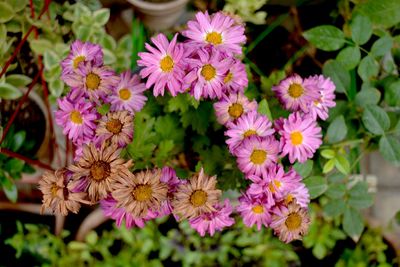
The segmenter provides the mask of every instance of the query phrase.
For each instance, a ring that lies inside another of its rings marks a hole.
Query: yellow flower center
[[[135,199],[136,200],[141,202],[148,201],[152,196],[153,191],[150,185],[145,184],[143,185],[139,185],[136,187],[135,188],[132,193]]]
[[[292,194],[288,194],[285,199],[285,204],[287,205],[291,202],[292,202],[294,198]]]
[[[160,62],[160,67],[163,72],[171,72],[173,70],[174,66],[174,62],[172,58],[168,55],[167,54]]]
[[[123,125],[119,119],[110,119],[106,124],[106,129],[110,132],[114,134],[116,134],[120,133],[123,126]]]
[[[252,153],[250,157],[251,162],[258,165],[264,163],[267,157],[267,155],[266,151],[262,150],[259,150],[255,149]]]
[[[206,36],[205,40],[209,43],[213,44],[214,45],[218,45],[222,43],[222,37],[220,33],[216,32],[213,31],[213,32],[208,33]]]
[[[258,133],[254,130],[250,130],[252,129],[248,130],[242,135],[245,137],[245,138],[253,135],[255,135]]]
[[[226,76],[223,81],[226,85],[228,83],[233,79],[233,75],[232,72],[229,72]]]
[[[273,193],[275,193],[276,192],[275,187],[279,189],[281,186],[281,182],[275,179],[268,185],[270,186],[268,186],[270,191]]]
[[[302,217],[297,213],[292,213],[286,218],[285,223],[285,224],[289,231],[293,231],[298,229],[301,225],[302,221]]]
[[[314,106],[319,106],[320,102],[317,100],[316,100],[313,102]]]
[[[120,99],[125,100],[125,101],[130,99],[131,95],[131,93],[128,89],[124,88],[120,90],[119,91],[119,95]]]
[[[96,74],[92,72],[86,76],[86,87],[91,90],[97,90],[99,86],[101,80],[99,76]]]
[[[110,164],[106,162],[100,160],[93,163],[90,169],[90,173],[93,179],[97,181],[100,181],[106,178],[110,175]]]
[[[291,133],[290,136],[292,144],[298,146],[296,145],[301,145],[303,140],[303,138],[302,133],[298,131],[295,131]]]
[[[262,205],[257,205],[253,207],[252,210],[254,213],[259,214],[263,213],[264,211],[264,209]]]
[[[288,93],[292,98],[298,98],[303,95],[304,91],[303,87],[300,84],[294,83],[289,86]]]
[[[71,122],[72,122],[76,124],[82,124],[83,122],[83,120],[80,112],[75,110],[70,113],[70,118]]]
[[[205,191],[201,190],[195,190],[190,197],[190,201],[194,207],[198,207],[202,206],[206,203],[207,199],[207,193]]]
[[[82,56],[78,56],[74,58],[73,63],[73,67],[74,69],[78,68],[79,64],[80,63],[84,61],[85,61],[86,57],[85,59],[85,56],[81,55]]]
[[[216,70],[211,64],[207,64],[202,67],[201,74],[207,82],[213,79],[216,75]]]
[[[59,188],[57,185],[58,184],[53,183],[51,187],[51,193],[52,197],[55,197],[57,194],[57,192]]]
[[[230,116],[236,119],[240,117],[242,115],[243,111],[243,107],[242,105],[238,103],[236,103],[232,104],[228,109],[228,112]]]

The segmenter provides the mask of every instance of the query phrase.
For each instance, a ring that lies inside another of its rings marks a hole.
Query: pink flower
[[[236,93],[238,94],[223,95],[221,99],[218,102],[214,103],[214,107],[217,119],[220,124],[225,125],[229,122],[234,121],[244,114],[250,111],[257,110],[258,105],[256,101],[249,101],[246,96],[241,93]]]
[[[236,123],[229,122],[227,126],[228,130],[224,134],[230,138],[225,141],[229,147],[230,152],[234,155],[237,148],[242,142],[245,139],[251,136],[255,136],[264,137],[271,135],[275,132],[272,128],[272,124],[266,116],[260,114],[255,110],[249,112],[238,118]]]
[[[94,137],[94,132],[96,128],[96,121],[99,116],[96,110],[92,104],[85,102],[85,99],[80,98],[75,101],[71,101],[68,97],[65,97],[57,100],[59,108],[55,113],[55,120],[58,125],[63,128],[63,133],[68,136],[68,138],[75,142],[89,140]]]
[[[224,85],[223,89],[226,94],[234,93],[238,93],[239,92],[244,93],[244,89],[248,86],[248,82],[247,73],[245,67],[245,66],[240,60],[234,59],[234,62],[228,72],[223,81]]]
[[[322,143],[321,129],[313,119],[312,117],[308,116],[302,116],[297,112],[289,115],[288,119],[285,119],[283,125],[283,129],[279,132],[281,136],[281,146],[282,156],[289,155],[289,159],[290,163],[294,163],[297,159],[301,163],[306,161],[308,158],[312,158],[314,153]]]
[[[319,94],[318,89],[314,83],[307,80],[303,82],[303,79],[298,75],[296,74],[291,77],[285,79],[281,81],[279,85],[272,87],[272,91],[274,91],[285,109],[292,111],[298,111],[300,110],[306,113],[310,112],[309,111],[309,107],[312,102],[319,99]]]
[[[112,93],[113,88],[117,85],[119,81],[119,77],[115,75],[113,71],[109,68],[105,66],[99,67],[93,66],[89,61],[88,63],[80,65],[75,72],[68,74],[64,75],[62,78],[66,84],[72,87],[71,96],[74,99],[83,92],[85,96],[88,96],[91,101],[99,102],[100,98],[104,100],[106,96]]]
[[[256,198],[249,195],[246,193],[239,198],[240,205],[235,209],[240,213],[240,215],[243,219],[244,224],[249,227],[251,227],[255,224],[257,225],[257,229],[260,230],[262,225],[268,227],[271,221],[271,216],[269,212],[270,205],[265,198]]]
[[[189,73],[185,76],[184,81],[191,89],[190,93],[198,100],[203,96],[205,98],[221,98],[222,94],[223,80],[232,63],[231,59],[226,57],[224,58],[221,53],[214,49],[209,51],[202,49],[197,51],[198,58],[191,58],[187,59],[190,69]]]
[[[263,138],[252,136],[252,137],[245,139],[242,143],[237,149],[236,153],[238,166],[241,171],[248,177],[251,175],[258,175],[256,176],[266,175],[267,169],[275,164],[277,161],[279,149],[279,142],[272,136],[270,136]]]
[[[61,62],[62,71],[62,75],[72,73],[77,70],[79,66],[86,62],[91,62],[92,65],[98,67],[102,66],[103,62],[103,56],[102,49],[100,45],[93,44],[89,42],[82,42],[79,40],[75,40],[71,45],[70,53],[68,55],[66,59]]]
[[[118,84],[114,89],[112,94],[107,97],[108,101],[112,104],[111,105],[110,111],[121,111],[126,110],[131,112],[132,114],[141,110],[147,101],[147,97],[143,93],[146,89],[145,84],[141,82],[139,75],[131,75],[130,71],[126,71],[120,74],[120,80]]]
[[[163,95],[166,88],[170,92],[172,96],[176,96],[178,92],[183,92],[185,89],[182,83],[185,74],[183,60],[184,52],[184,48],[181,44],[177,44],[177,33],[170,43],[164,34],[158,34],[157,36],[151,39],[156,48],[153,47],[146,43],[146,49],[150,52],[142,52],[137,55],[141,58],[137,62],[139,66],[145,67],[140,71],[140,75],[143,79],[147,77],[146,87],[149,88],[154,85],[154,89],[153,92],[154,96]]]
[[[178,186],[181,184],[181,180],[178,178],[174,169],[166,166],[162,168],[162,172],[160,180],[162,183],[166,183],[168,186],[168,199],[164,201],[161,205],[160,210],[157,215],[157,217],[160,217],[168,215],[172,213],[172,208],[171,201],[173,198]]]
[[[190,21],[188,23],[188,29],[182,32],[182,35],[189,38],[188,43],[192,48],[194,50],[205,47],[211,46],[218,49],[223,52],[229,54],[242,54],[241,46],[246,40],[244,33],[244,27],[241,25],[237,25],[232,18],[220,12],[216,13],[211,16],[209,16],[208,12],[203,13],[199,11],[196,15],[196,20]]]
[[[329,108],[335,107],[336,103],[334,102],[335,96],[334,92],[335,90],[335,84],[331,81],[329,77],[327,79],[322,75],[317,75],[309,77],[305,81],[305,83],[310,84],[314,84],[319,90],[319,98],[311,103],[309,107],[310,113],[313,119],[316,120],[318,116],[321,120],[326,120],[328,117]]]
[[[231,213],[232,213],[233,209],[228,199],[225,199],[224,205],[219,204],[213,205],[216,211],[205,213],[193,219],[189,219],[190,226],[198,232],[203,237],[207,231],[212,237],[216,231],[221,231],[223,228],[228,227],[234,224],[234,219],[230,217]]]
[[[308,190],[306,186],[301,182],[292,188],[289,188],[286,190],[284,192],[281,199],[278,201],[282,201],[287,205],[292,201],[295,199],[298,205],[299,203],[300,207],[307,208],[309,203],[310,203],[310,198]]]

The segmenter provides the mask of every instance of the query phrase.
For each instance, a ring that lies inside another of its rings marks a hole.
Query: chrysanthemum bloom
[[[289,188],[283,192],[282,197],[279,201],[282,201],[287,205],[295,199],[298,205],[299,204],[302,208],[307,208],[309,203],[310,203],[310,198],[308,190],[304,183],[300,182],[300,183],[295,186],[297,187]]]
[[[334,83],[329,79],[331,78],[326,78],[322,75],[317,75],[309,77],[305,81],[305,83],[310,84],[314,84],[319,90],[319,95],[320,93],[319,99],[315,100],[311,103],[309,108],[311,116],[315,121],[319,117],[320,119],[325,120],[327,119],[329,115],[328,113],[330,108],[334,107],[336,104],[334,100],[335,96],[334,92],[336,87]]]
[[[63,75],[71,73],[78,69],[81,64],[87,62],[91,62],[93,66],[100,67],[103,63],[103,53],[100,45],[93,44],[89,42],[82,42],[79,40],[75,40],[71,45],[70,53],[68,55],[66,59],[61,62],[62,71]]]
[[[90,100],[99,102],[97,101],[104,98],[108,95],[112,93],[112,89],[118,84],[119,78],[120,77],[116,76],[113,70],[106,66],[96,67],[89,62],[79,66],[74,73],[67,74],[61,77],[65,83],[71,87],[71,97],[75,100],[77,95],[81,94],[81,90],[88,96]]]
[[[252,136],[266,137],[271,135],[275,132],[272,128],[272,124],[266,116],[260,114],[256,111],[250,111],[237,119],[236,123],[231,122],[226,125],[228,129],[224,134],[229,137],[226,141],[228,145],[230,152],[234,155],[237,148],[242,142],[243,140]]]
[[[233,218],[229,217],[232,213],[233,209],[228,199],[226,199],[223,205],[218,203],[214,207],[216,211],[205,213],[193,219],[189,219],[190,226],[198,232],[203,237],[207,231],[212,237],[216,231],[220,231],[224,228],[233,225],[235,221]]]
[[[239,92],[243,93],[245,88],[248,86],[248,80],[246,71],[245,66],[240,60],[234,59],[234,62],[226,75],[223,80],[224,84],[223,90],[225,94],[237,93]]]
[[[283,130],[283,126],[285,118],[284,117],[280,117],[280,118],[275,119],[273,123],[273,127],[277,133],[278,132],[279,132]]]
[[[294,201],[290,202],[287,207],[283,205],[276,206],[273,210],[272,221],[270,227],[274,229],[275,234],[278,235],[280,240],[286,243],[288,243],[296,239],[301,239],[308,231],[310,220],[307,209],[301,207]]]
[[[133,227],[137,226],[142,229],[145,225],[145,219],[141,218],[137,218],[133,216],[123,208],[118,208],[117,206],[117,202],[112,196],[108,196],[107,198],[101,200],[100,203],[101,208],[103,211],[104,215],[113,219],[116,221],[116,224],[119,228],[122,224],[124,220],[125,222],[125,226],[129,229]]]
[[[213,105],[214,107],[217,119],[220,124],[225,125],[229,122],[235,121],[241,116],[246,113],[253,110],[257,110],[258,106],[257,101],[249,101],[246,96],[241,93],[236,93],[238,94],[223,95],[221,99]]]
[[[167,166],[162,168],[162,172],[161,176],[160,181],[168,186],[168,191],[167,198],[166,200],[162,202],[159,213],[155,212],[153,213],[158,217],[164,216],[168,215],[172,213],[172,206],[171,202],[178,187],[181,183],[181,181],[176,175],[176,174],[175,170],[170,167],[167,167]]]
[[[245,139],[242,143],[237,149],[236,152],[238,167],[247,177],[251,175],[258,175],[256,176],[266,175],[267,168],[272,167],[277,161],[279,150],[279,143],[273,136],[269,136],[264,138],[260,138],[255,136],[250,137]]]
[[[245,193],[239,199],[240,204],[236,208],[240,215],[243,219],[244,224],[249,227],[252,227],[255,223],[257,226],[257,230],[261,230],[262,225],[268,227],[270,223],[271,219],[271,214],[270,216],[269,210],[270,206],[271,206],[265,198],[261,198],[253,197]]]
[[[297,159],[301,163],[306,161],[308,158],[312,158],[314,153],[322,143],[322,139],[321,128],[317,124],[315,120],[310,116],[303,116],[302,118],[301,113],[297,112],[289,115],[288,119],[284,119],[283,129],[279,132],[281,136],[281,146],[282,156],[289,155],[289,159],[290,163],[294,163]]]
[[[310,104],[319,99],[319,92],[317,86],[313,83],[309,81],[305,81],[299,76],[296,74],[291,77],[289,77],[281,81],[278,86],[273,86],[272,89],[276,94],[277,97],[283,105],[285,109],[292,111],[302,111],[308,114]]]
[[[142,52],[137,55],[141,58],[137,61],[137,65],[145,67],[140,71],[140,75],[143,79],[147,77],[146,87],[149,88],[154,85],[153,96],[164,95],[165,88],[170,92],[172,96],[176,96],[178,92],[183,92],[185,89],[182,83],[184,75],[185,76],[183,59],[184,53],[184,49],[183,45],[177,43],[177,33],[169,44],[168,40],[164,34],[158,34],[157,36],[151,39],[156,48],[153,47],[146,43],[145,46],[149,52]]]
[[[81,203],[89,204],[89,202],[85,200],[87,195],[85,192],[72,192],[73,187],[68,182],[68,178],[65,169],[61,169],[54,172],[47,172],[44,174],[39,182],[39,188],[42,192],[43,196],[41,212],[43,212],[48,209],[53,213],[58,214],[65,216],[70,212],[77,213],[81,207]]]
[[[201,97],[208,98],[221,98],[223,94],[221,89],[224,85],[224,78],[232,63],[232,59],[224,56],[218,51],[214,49],[209,51],[202,49],[197,51],[198,58],[191,58],[187,59],[190,69],[189,73],[185,76],[184,80],[186,85],[191,88],[190,92],[198,101]]]
[[[239,25],[230,17],[220,12],[216,13],[211,16],[209,16],[208,12],[203,13],[199,11],[196,15],[196,20],[190,21],[187,23],[188,27],[187,30],[183,31],[182,35],[189,38],[188,43],[192,48],[194,50],[204,47],[213,47],[227,54],[242,54],[242,50],[241,45],[245,43],[246,39],[243,25]]]
[[[55,113],[55,120],[57,124],[63,128],[63,133],[68,136],[68,138],[75,142],[89,140],[93,138],[96,127],[96,121],[99,116],[97,112],[92,103],[85,102],[85,99],[80,98],[75,100],[76,101],[72,101],[67,97],[65,97],[57,100],[59,108]]]
[[[181,220],[186,218],[191,219],[208,212],[213,212],[217,210],[213,206],[217,204],[221,195],[221,190],[216,189],[216,185],[217,181],[215,176],[210,177],[203,173],[205,172],[201,169],[200,173],[191,177],[189,181],[185,183],[180,184],[175,194],[175,197],[172,202],[173,209],[173,213],[177,215]]]
[[[114,89],[112,95],[107,96],[107,101],[111,103],[110,111],[120,111],[127,110],[131,112],[132,114],[141,110],[147,101],[147,97],[143,93],[146,89],[145,84],[141,82],[140,78],[137,74],[131,75],[130,71],[127,71],[120,74],[120,80],[118,84]]]
[[[109,140],[113,143],[118,144],[119,147],[124,147],[132,141],[133,135],[133,116],[127,111],[119,111],[117,112],[109,112],[104,116],[101,119],[96,130],[96,144],[102,144],[104,141]]]
[[[111,184],[117,179],[118,179],[122,171],[127,171],[132,165],[131,161],[126,161],[119,157],[120,152],[115,144],[107,146],[103,143],[99,149],[92,143],[91,143],[83,148],[83,156],[74,164],[69,166],[68,169],[73,172],[74,186],[81,182],[80,179],[87,179],[87,188],[89,199],[95,202],[106,197],[111,190]]]
[[[117,208],[123,208],[137,218],[144,218],[148,216],[150,211],[159,212],[161,205],[161,203],[167,199],[168,186],[160,181],[161,175],[161,170],[158,169],[143,171],[133,174],[128,170],[121,171],[121,178],[117,179],[113,184],[112,196],[117,202]]]

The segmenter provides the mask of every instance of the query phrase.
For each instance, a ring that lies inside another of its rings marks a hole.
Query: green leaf
[[[64,90],[64,84],[61,80],[57,79],[50,81],[49,84],[49,89],[51,94],[56,97],[60,97],[62,94]]]
[[[311,160],[307,160],[306,162],[302,163],[296,162],[293,167],[296,171],[303,179],[307,177],[311,174],[313,167],[313,161]]]
[[[342,173],[345,174],[349,174],[350,172],[350,164],[348,160],[343,156],[342,155],[338,155],[335,159],[335,165],[338,170]]]
[[[112,51],[111,51],[107,49],[103,48],[102,51],[103,49],[104,59],[104,64],[105,64],[109,65],[114,63],[116,60],[116,58]]]
[[[7,0],[7,3],[11,5],[14,11],[17,12],[22,11],[25,7],[26,9],[27,3],[28,5],[28,0]]]
[[[75,35],[76,33],[76,38],[81,40],[83,41],[87,41],[89,38],[91,34],[91,27],[89,26],[84,25],[80,25],[77,29]]]
[[[351,80],[350,74],[342,65],[342,64],[335,60],[329,60],[324,63],[323,70],[322,70],[324,75],[330,77],[335,84],[336,86],[336,91],[339,92],[346,92],[350,88],[350,84]]]
[[[323,173],[325,174],[329,172],[334,168],[336,160],[334,158],[329,160],[324,164],[323,169]]]
[[[343,197],[346,191],[346,187],[344,184],[338,183],[334,183],[330,185],[325,193],[325,195],[333,199],[339,199]]]
[[[356,242],[358,241],[361,235],[364,228],[364,224],[363,219],[359,211],[351,207],[346,207],[346,209],[344,213],[343,222],[343,228],[346,233]]]
[[[264,100],[261,100],[258,106],[258,111],[259,113],[267,116],[270,121],[272,121],[273,120],[270,109],[269,108],[268,101],[266,99],[262,99]]]
[[[339,29],[333,26],[329,25],[321,25],[323,26],[318,26],[311,29],[303,33],[304,38],[310,42],[318,48],[325,51],[334,51],[339,49],[343,46],[345,42],[345,38],[343,32]]]
[[[368,81],[370,78],[375,77],[379,74],[379,65],[378,63],[372,56],[368,55],[362,59],[358,67],[357,72],[363,81]]]
[[[303,180],[304,184],[305,184],[309,191],[310,197],[312,199],[316,198],[324,193],[327,189],[328,188],[326,178],[325,178],[321,176],[312,176]]]
[[[400,106],[400,80],[396,80],[398,81],[393,82],[390,84],[385,92],[385,100],[388,105],[393,106]],[[386,90],[386,87],[385,88]]]
[[[331,159],[335,157],[336,153],[334,150],[330,149],[325,149],[321,151],[320,152],[320,153],[322,157],[327,159]]]
[[[0,23],[4,23],[9,21],[14,17],[15,13],[12,7],[9,3],[5,2],[0,2]]]
[[[3,190],[6,196],[12,203],[16,203],[18,196],[18,191],[16,186],[13,182],[11,186],[3,186]],[[0,7],[1,9],[1,5]]]
[[[156,153],[156,160],[158,164],[157,165],[161,167],[162,164],[163,166],[163,161],[167,160],[170,154],[174,147],[174,141],[172,140],[164,140],[160,142],[160,143]]]
[[[31,48],[34,53],[39,55],[40,54],[44,54],[45,52],[53,49],[54,44],[52,44],[49,40],[45,39],[33,39],[29,41],[30,45]]]
[[[13,135],[12,143],[11,143],[10,147],[12,151],[17,152],[22,146],[25,140],[26,136],[26,132],[24,131],[19,131]]]
[[[368,105],[364,110],[362,117],[362,121],[367,130],[374,134],[378,135],[382,135],[385,131],[389,129],[390,125],[390,120],[388,115],[381,107],[374,105]]]
[[[393,45],[393,39],[389,36],[383,36],[374,43],[371,48],[371,53],[376,57],[384,56],[387,52],[389,52]]]
[[[368,89],[363,89],[359,92],[357,94],[355,99],[355,103],[359,106],[364,108],[368,105],[374,105],[378,104],[381,96],[381,92],[378,90],[374,88],[366,88]]]
[[[6,76],[6,83],[10,84],[18,88],[23,87],[25,87],[32,82],[32,79],[29,77],[25,75],[19,74],[13,74]]]
[[[365,181],[360,181],[352,187],[349,191],[349,195],[348,204],[352,207],[359,209],[362,209],[370,207],[373,203],[373,199],[371,194],[368,191],[368,185]]]
[[[323,208],[325,214],[331,217],[336,217],[344,213],[346,206],[345,202],[341,199],[333,199],[335,200],[330,200]]]
[[[99,113],[104,116],[105,115],[106,115],[108,111],[109,111],[111,106],[109,105],[111,104],[104,104],[100,106],[96,106],[98,107],[96,108]]]
[[[43,60],[46,70],[50,70],[51,69],[56,65],[60,64],[60,58],[55,52],[51,50],[48,50],[43,53]]]
[[[93,14],[94,20],[96,25],[102,26],[106,24],[109,19],[110,15],[110,10],[105,8],[101,8],[103,9],[96,10]]]
[[[316,258],[321,260],[322,259],[327,255],[328,250],[324,244],[322,243],[316,243],[313,248],[312,251],[313,254]]]
[[[400,143],[398,139],[392,136],[382,136],[379,142],[379,148],[380,152],[385,159],[397,165],[400,165]]]
[[[359,15],[352,20],[352,21],[350,25],[352,34],[352,40],[356,43],[360,45],[362,45],[366,43],[370,38],[372,34],[372,24],[369,18],[365,16]]]
[[[359,48],[357,47],[346,47],[340,51],[336,58],[336,60],[342,64],[345,69],[349,70],[353,69],[359,64],[361,57],[361,53]]]
[[[347,127],[343,115],[340,116],[335,118],[330,124],[328,128],[326,138],[329,144],[330,143],[336,143],[343,140],[346,137],[347,133]]]
[[[172,97],[172,98],[168,100],[167,109],[168,113],[169,112],[179,111],[183,113],[187,111],[189,108],[189,98],[188,94],[179,94],[175,97]]]
[[[16,99],[22,96],[22,92],[16,87],[10,84],[6,83],[1,83],[0,86],[0,99]]]
[[[98,236],[96,232],[95,231],[90,231],[86,236],[85,238],[86,242],[90,245],[94,245],[96,244],[98,240]]]
[[[4,166],[4,169],[10,173],[11,178],[15,179],[20,178],[21,172],[25,163],[21,160],[16,158],[12,158],[8,160]]]
[[[166,114],[168,115],[158,117],[155,126],[155,130],[158,135],[159,135],[161,140],[172,140],[177,144],[182,144],[183,142],[184,137],[185,133],[179,121],[179,117],[172,114]]]
[[[186,127],[191,126],[193,130],[202,135],[206,133],[208,127],[211,121],[210,120],[213,110],[212,104],[208,102],[201,102],[198,108],[196,109],[191,108],[189,111],[182,114],[181,120],[183,127],[188,128]]]
[[[394,217],[397,224],[400,225],[400,211],[398,211],[395,215]]]
[[[368,0],[359,3],[356,7],[354,11],[355,13],[365,15],[370,19],[373,24],[381,25],[387,28],[395,25],[400,22],[400,12],[398,12],[400,9],[400,1],[396,0]]]

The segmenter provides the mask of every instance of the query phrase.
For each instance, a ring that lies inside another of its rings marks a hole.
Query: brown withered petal
[[[214,205],[218,203],[221,195],[221,190],[216,189],[216,182],[217,184],[216,176],[212,176],[212,177],[205,175],[202,168],[199,174],[191,177],[187,183],[182,183],[178,188],[175,194],[174,198],[172,202],[173,209],[173,213],[177,215],[181,219],[190,219],[198,216],[204,213],[209,212],[215,211]]]
[[[127,111],[120,111],[116,112],[110,112],[103,116],[99,122],[98,126],[96,130],[96,135],[104,141],[107,140],[111,140],[111,143],[119,144],[120,146],[124,146],[132,141],[133,131],[133,116]]]
[[[113,198],[117,201],[117,208],[123,208],[137,218],[142,218],[146,217],[149,210],[156,212],[160,210],[161,203],[167,199],[168,189],[168,185],[160,181],[161,175],[161,169],[155,169],[151,171],[150,170],[138,172],[134,174],[127,170],[121,171],[121,178],[119,179],[113,184],[112,193]]]

